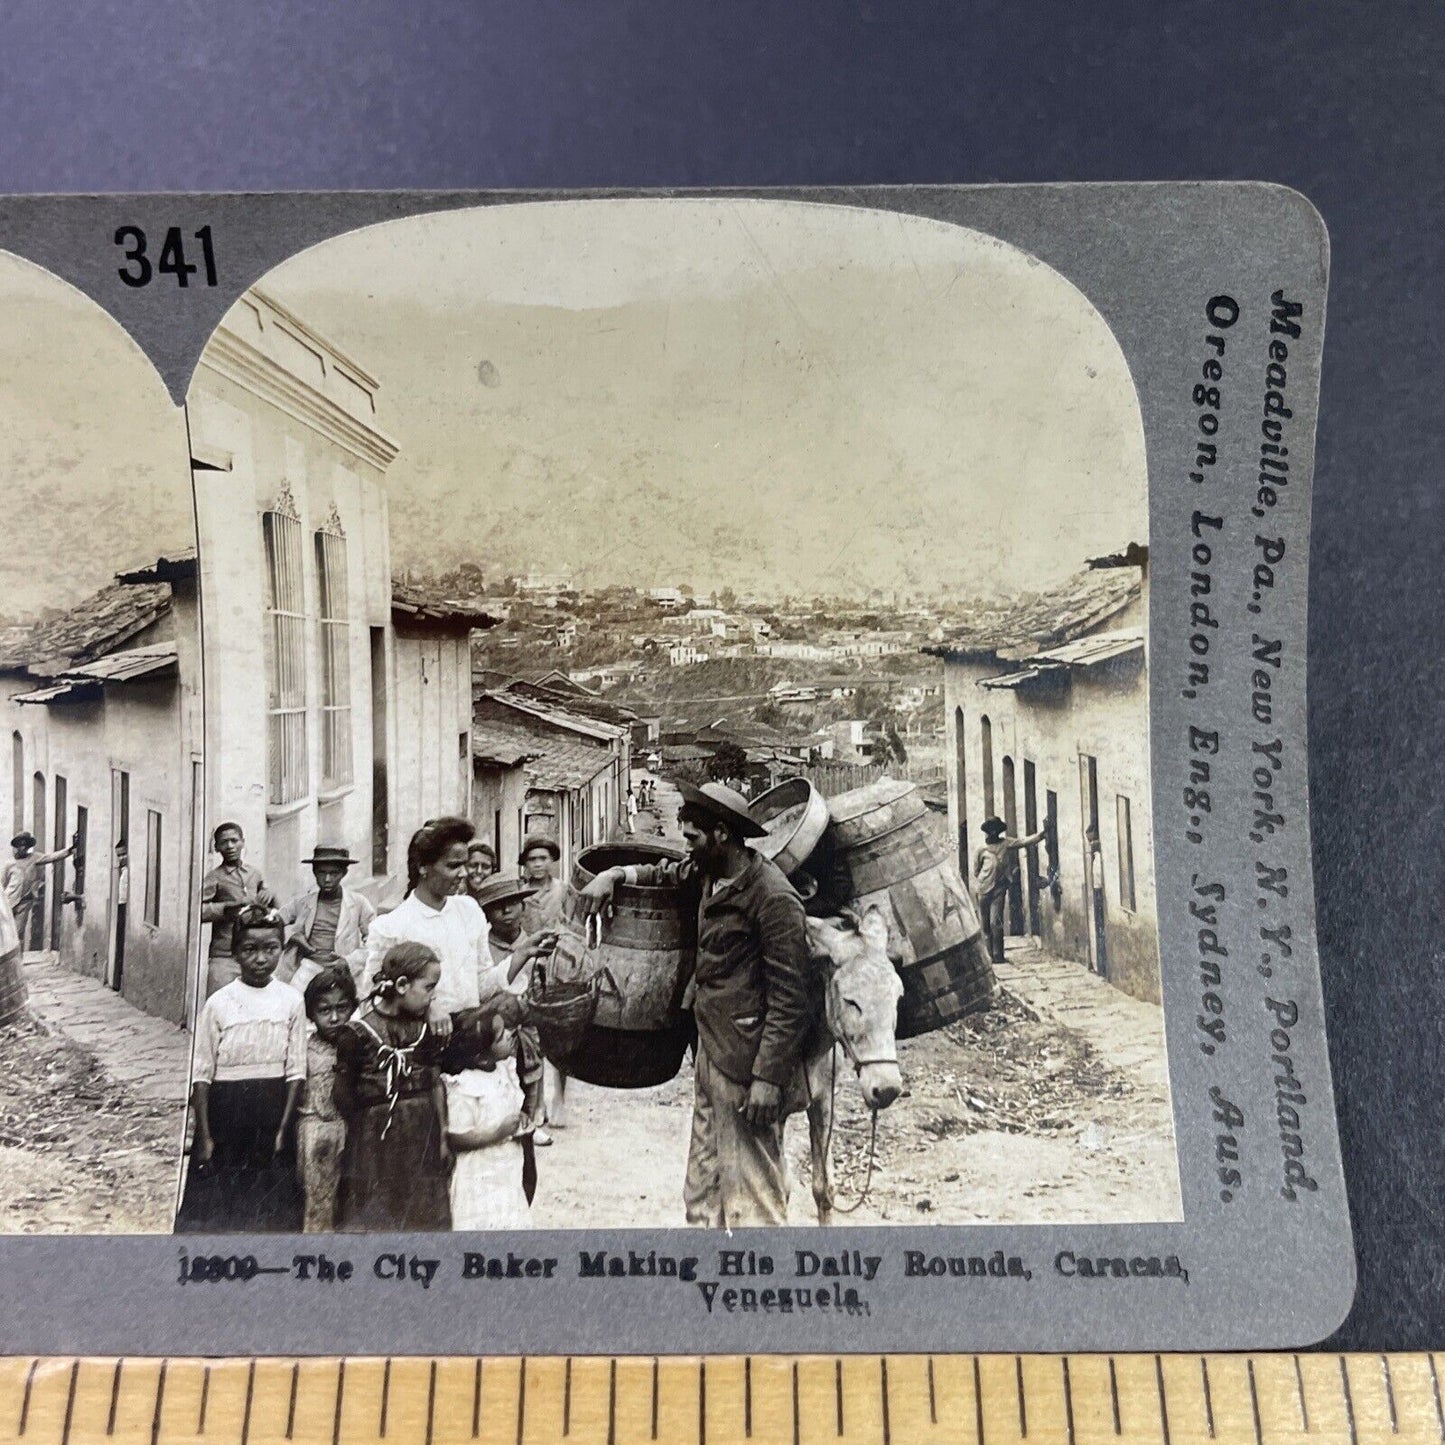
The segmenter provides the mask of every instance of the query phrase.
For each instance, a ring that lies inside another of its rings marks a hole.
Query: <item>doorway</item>
[[[1035,937],[1041,937],[1039,850],[1037,843],[1025,849],[1025,889],[1028,932]],[[1024,826],[1026,834],[1032,834],[1039,830],[1036,788],[1036,772],[1034,763],[1026,759],[1024,763]]]
[[[1015,762],[1011,756],[1004,755],[1001,766],[1004,816],[1007,837],[1011,839],[1019,837]],[[1023,890],[1016,852],[1010,859],[1012,865],[1008,871],[1008,934],[1019,937],[1024,931]]]
[[[65,884],[66,864],[62,861],[55,866],[51,900],[50,921],[51,946],[58,953],[61,949],[63,933],[63,911],[66,894]],[[56,852],[63,852],[68,846],[67,828],[68,814],[68,783],[65,777],[57,774],[54,781],[54,804],[53,847]]]
[[[1095,756],[1080,753],[1080,769],[1083,881],[1085,930],[1088,941],[1088,960],[1091,971],[1107,977],[1107,944],[1105,932],[1105,907],[1104,882],[1099,833],[1099,809],[1097,763]]]
[[[34,872],[34,891],[29,924],[30,936],[27,946],[32,950],[43,950],[45,946],[47,902],[51,894],[48,865],[39,865]],[[37,853],[45,850],[47,827],[47,791],[45,776],[37,771],[33,776],[32,803],[32,832],[36,840]]]
[[[106,982],[113,991],[122,992],[128,927],[130,867],[130,775],[128,771],[111,769],[111,808],[112,826],[110,868],[111,917],[109,931]]]
[[[954,716],[955,771],[957,795],[957,855],[960,874],[966,879],[970,878],[968,835],[966,772],[966,732],[964,710],[957,706]]]

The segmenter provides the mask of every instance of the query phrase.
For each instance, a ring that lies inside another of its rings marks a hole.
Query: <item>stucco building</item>
[[[1148,738],[1147,551],[1137,545],[1116,557],[1102,558],[1062,586],[1035,598],[1029,605],[975,617],[926,650],[943,658],[947,731],[948,817],[963,874],[969,877],[986,817],[999,816],[1016,837],[1046,828],[1046,840],[1023,853],[1009,908],[1009,932],[1035,935],[1053,952],[1079,960],[1133,997],[1160,999]],[[1098,864],[1092,858],[1090,829],[1098,839]]]
[[[397,449],[377,420],[378,380],[274,300],[253,289],[231,311],[202,356],[188,400],[198,524],[207,666],[208,822],[238,821],[247,835],[247,856],[282,898],[310,881],[302,862],[318,842],[345,845],[359,862],[348,881],[379,902],[395,900],[404,882],[406,845],[412,832],[429,817],[468,812],[471,784],[470,631],[491,619],[393,587],[385,475]]]
[[[203,750],[196,558],[185,554],[129,571],[60,618],[25,632],[0,654],[0,701],[11,750],[3,812],[11,834],[32,831],[42,853],[75,845],[73,857],[42,870],[43,901],[32,917],[28,949],[53,951],[63,965],[104,982],[139,1009],[178,1024],[188,1019],[198,918],[197,866],[201,857]]]

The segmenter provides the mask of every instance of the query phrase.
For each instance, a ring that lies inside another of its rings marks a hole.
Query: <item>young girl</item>
[[[322,1233],[334,1230],[346,1125],[334,1103],[333,1088],[338,1042],[358,1003],[355,984],[345,964],[324,969],[308,981],[304,995],[306,1013],[315,1029],[307,1043],[307,1075],[297,1134],[298,1167],[305,1201],[304,1230],[309,1233]]]
[[[376,967],[368,1008],[342,1030],[337,1047],[334,1099],[348,1129],[342,1157],[336,1228],[343,1231],[445,1230],[450,1227],[447,1178],[451,1158],[446,1139],[446,1103],[438,1066],[442,1043],[427,1021],[442,969],[436,952],[421,943],[395,943]]]
[[[523,1153],[516,1136],[523,1117],[523,1095],[513,1063],[516,1029],[521,1020],[521,1001],[513,994],[500,994],[488,999],[479,1009],[460,1015],[448,1058],[449,1066],[464,1064],[459,1073],[443,1075],[447,1096],[448,1140],[456,1160],[449,1188],[453,1230],[524,1229],[531,1227],[530,1206],[523,1182]]]
[[[306,1073],[306,1018],[301,994],[273,978],[282,953],[285,925],[279,913],[269,908],[245,904],[235,917],[232,954],[240,975],[208,998],[197,1022],[192,1073],[195,1130],[185,1190],[175,1227],[177,1232],[296,1232],[302,1221],[301,1196],[294,1163],[293,1121]]]

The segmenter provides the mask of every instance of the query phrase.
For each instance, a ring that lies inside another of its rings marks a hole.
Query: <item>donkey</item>
[[[807,928],[813,962],[823,975],[822,1015],[817,1021],[816,1040],[800,1070],[801,1077],[784,1106],[794,1112],[805,1107],[809,1129],[813,1197],[820,1226],[832,1223],[834,1201],[831,1167],[834,1093],[840,1062],[853,1066],[865,1103],[872,1111],[887,1108],[903,1091],[896,1049],[896,1018],[903,985],[888,955],[889,925],[877,905],[870,905],[859,919],[848,913],[830,920],[808,917]]]

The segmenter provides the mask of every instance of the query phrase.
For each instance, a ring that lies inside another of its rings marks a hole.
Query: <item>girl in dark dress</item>
[[[436,952],[421,943],[399,943],[390,948],[379,964],[367,1008],[342,1031],[337,1048],[333,1098],[347,1124],[336,1224],[340,1231],[449,1230],[451,1223],[447,1183],[451,1161],[446,1135],[446,1107],[439,1066],[442,1044],[426,1020],[442,969]]]

